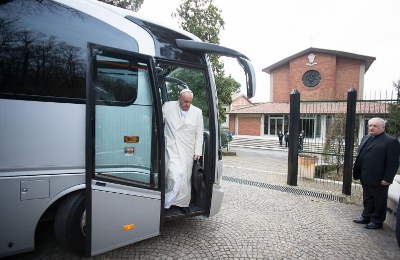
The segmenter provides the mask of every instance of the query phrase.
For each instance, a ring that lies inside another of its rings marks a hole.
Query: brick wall
[[[239,116],[238,120],[239,122],[238,123],[239,127],[238,132],[239,135],[247,135],[260,136],[260,116],[256,117],[244,116]]]
[[[244,106],[251,105],[251,103],[248,99],[243,96],[241,96],[239,97],[234,100],[233,99],[232,106],[235,108],[240,106]]]
[[[234,114],[230,114],[229,119],[229,132],[237,134],[235,132],[235,119],[236,115]]]
[[[291,60],[290,63],[274,70],[273,73],[273,102],[290,102],[290,94],[295,88],[299,91],[301,96],[301,100],[331,100],[341,98],[345,96],[350,88],[355,88],[359,93],[359,83],[360,61],[338,57],[332,54],[320,53],[313,52],[316,56],[315,60],[316,64],[312,66],[307,65],[309,62],[308,57],[309,53]],[[319,72],[321,76],[321,81],[314,87],[308,87],[303,84],[302,79],[303,75],[309,70],[315,70]]]
[[[359,76],[360,72],[360,62],[356,60],[348,59],[346,59],[338,57],[337,59],[336,84],[336,92],[340,93],[344,93],[347,95],[348,92],[350,88],[354,88],[358,92],[356,93],[360,93],[359,86],[360,80]]]
[[[290,85],[290,79],[288,75],[290,75],[290,71],[289,64],[282,66],[274,70],[272,75],[273,79],[273,91],[273,102],[286,102],[290,101],[290,94],[294,87]]]

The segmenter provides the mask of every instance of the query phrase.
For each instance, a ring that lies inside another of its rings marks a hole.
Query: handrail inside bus
[[[186,84],[187,83],[179,79],[172,77],[165,77],[165,81],[168,82],[172,82],[177,84],[181,86],[186,89],[189,89],[188,85]]]

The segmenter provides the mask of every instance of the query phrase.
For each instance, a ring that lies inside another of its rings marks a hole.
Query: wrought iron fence
[[[350,122],[354,123],[353,134],[353,138],[347,141],[354,147],[350,153],[351,167],[355,160],[361,138],[368,133],[368,120],[374,117],[380,117],[387,121],[385,133],[400,138],[400,104],[399,93],[385,93],[377,92],[374,97],[367,100],[363,99],[356,100],[355,107],[355,115],[348,114],[349,98],[343,97],[335,99],[316,99],[312,101],[300,101],[299,116],[294,114],[291,109],[290,119],[299,118],[299,125],[298,133],[296,133],[297,128],[292,134],[298,134],[298,155],[297,159],[298,169],[298,181],[311,180],[314,182],[326,183],[333,192],[339,192],[343,185],[344,181],[344,169],[346,141],[346,134],[350,136],[346,131],[346,123]],[[361,188],[358,181],[352,181],[351,186],[352,193],[357,193]],[[290,173],[289,172],[288,183],[289,184]]]

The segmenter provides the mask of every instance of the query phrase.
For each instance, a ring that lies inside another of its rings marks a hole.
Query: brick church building
[[[364,90],[364,76],[376,57],[365,56],[346,52],[314,48],[309,48],[266,67],[261,71],[270,74],[270,98],[272,102],[258,103],[252,103],[243,95],[234,95],[231,109],[227,112],[229,116],[228,123],[229,131],[241,135],[263,136],[267,135],[276,136],[279,131],[288,132],[290,93],[296,88],[300,93],[301,101],[331,101],[346,98],[350,88],[354,88],[357,92],[357,99],[362,99]],[[318,108],[316,114],[302,119],[300,125],[307,125],[306,136],[310,138],[320,138],[326,130],[329,115],[318,115]]]

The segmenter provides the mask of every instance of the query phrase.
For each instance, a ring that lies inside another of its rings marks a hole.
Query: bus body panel
[[[83,184],[85,176],[85,173],[68,175],[69,174],[55,175],[50,170],[49,173],[43,171],[41,175],[35,176],[29,176],[32,172],[20,172],[21,177],[15,177],[1,178],[0,183],[0,197],[3,198],[1,203],[0,226],[0,256],[5,256],[33,250],[35,245],[34,240],[36,227],[44,212],[60,198],[66,194],[84,188]],[[46,183],[46,186],[41,185],[42,190],[41,195],[45,193],[46,196],[35,197],[30,190],[31,184],[37,182]]]
[[[140,47],[140,53],[152,56],[155,54],[154,47],[154,41],[150,34],[146,32],[140,27],[130,22],[121,15],[121,8],[116,8],[120,11],[117,13],[108,11],[107,6],[108,4],[103,3],[96,0],[92,1],[85,0],[83,1],[57,0],[55,1],[76,9],[82,11],[82,12],[98,19],[110,25],[115,28],[117,28],[132,37],[132,39],[135,39]],[[120,49],[131,50],[132,46],[128,46]],[[91,42],[101,43],[100,41],[96,40],[91,40]],[[103,32],[98,32],[99,37]],[[120,44],[122,45],[125,43],[121,42]],[[86,40],[84,36],[82,38]]]
[[[160,225],[159,216],[153,213],[160,210],[160,192],[140,189],[129,187],[125,187],[115,184],[104,187],[96,185],[94,180],[92,184],[93,188],[93,215],[97,216],[92,223],[95,228],[92,232],[92,255],[94,255],[109,251],[116,248],[159,235],[160,233]],[[106,225],[103,223],[109,223]]]
[[[131,16],[134,14],[135,17],[143,21],[145,21],[153,24],[157,24],[157,22],[151,17],[143,16],[126,9],[122,9],[118,7],[108,4],[101,2],[100,3],[96,0],[85,0],[88,2],[94,3],[94,4],[102,7],[106,9],[111,11],[120,16],[126,17],[127,16]],[[183,35],[184,35],[188,38],[198,41],[201,41],[197,36],[176,26],[172,26],[164,25],[164,24],[161,26],[172,31],[178,32]],[[67,3],[68,0],[63,1]]]
[[[216,215],[220,210],[221,209],[224,195],[224,191],[222,187],[220,185],[216,184],[213,185],[212,199],[210,211],[210,217]]]
[[[78,168],[84,170],[85,160],[85,134],[81,127],[85,121],[85,105],[81,104],[76,104],[45,102],[2,99],[0,103],[0,141],[1,145],[0,152],[0,172],[2,177],[15,175],[15,171],[25,171],[29,168],[31,171],[48,169],[58,170],[57,174],[65,173],[69,173],[69,169],[74,169]]]

